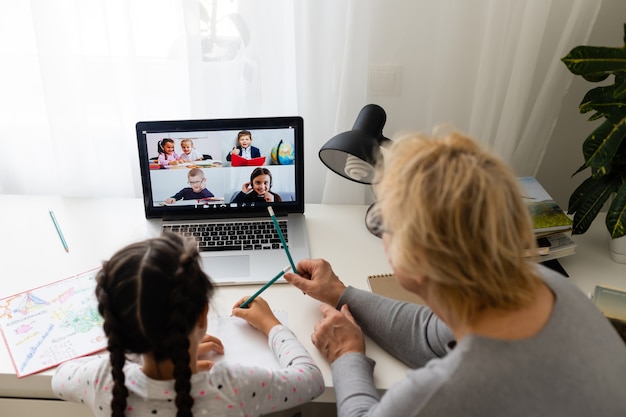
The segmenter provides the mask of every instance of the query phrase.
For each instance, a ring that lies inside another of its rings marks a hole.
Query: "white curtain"
[[[571,76],[559,60],[574,46],[586,43],[602,0],[441,0],[437,1],[373,0],[35,0],[0,3],[0,126],[1,136],[0,193],[138,197],[141,193],[134,126],[137,121],[302,114],[305,121],[307,202],[360,203],[370,201],[369,189],[331,174],[318,159],[318,150],[333,134],[350,129],[361,107],[374,102],[386,109],[388,120],[383,133],[390,137],[403,130],[427,130],[446,122],[478,138],[508,160],[519,175],[533,175],[538,168]],[[370,75],[382,68],[394,70],[395,88],[381,94]]]

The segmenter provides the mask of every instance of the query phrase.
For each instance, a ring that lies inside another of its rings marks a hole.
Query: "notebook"
[[[290,262],[277,238],[267,209],[269,204],[275,213],[294,261],[310,257],[304,212],[304,184],[303,119],[298,116],[288,117],[270,117],[196,120],[144,121],[136,123],[136,128],[145,217],[160,223],[160,228],[185,234],[198,233],[206,236],[194,237],[198,242],[203,268],[216,285],[265,284]],[[238,133],[243,130],[249,131],[252,138],[251,145],[257,147],[265,161],[263,166],[233,166],[226,157],[236,144]],[[244,185],[250,182],[254,169],[267,169],[260,179],[268,180],[271,191],[279,195],[282,201],[266,202],[260,197],[254,201],[248,200],[258,194]],[[256,225],[264,222],[269,241],[231,244],[238,236],[247,234],[249,228],[242,230],[241,222]],[[173,155],[169,156],[170,162],[159,161],[159,145],[169,144],[173,144]],[[215,233],[229,239],[225,244],[207,247],[204,238],[215,239]],[[190,160],[182,159],[184,138],[187,151],[203,157]],[[204,229],[206,223],[217,223],[217,231]]]

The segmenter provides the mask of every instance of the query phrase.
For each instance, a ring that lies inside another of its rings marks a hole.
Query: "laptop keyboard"
[[[213,223],[186,225],[163,225],[162,230],[181,234],[187,237],[192,238],[197,242],[199,251],[256,250],[281,249],[282,245],[279,237],[275,229],[272,221],[257,221],[253,222]],[[288,243],[287,220],[277,220],[286,243]]]

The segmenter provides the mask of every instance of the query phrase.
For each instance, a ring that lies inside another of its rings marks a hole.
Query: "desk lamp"
[[[320,160],[331,170],[347,179],[363,184],[372,184],[376,178],[376,164],[382,156],[381,147],[392,142],[381,133],[386,120],[386,114],[382,107],[375,104],[369,104],[361,109],[351,130],[336,135],[323,145],[319,152]],[[371,224],[371,218],[366,224],[370,232],[380,237]],[[368,210],[367,220],[372,209],[373,204]]]

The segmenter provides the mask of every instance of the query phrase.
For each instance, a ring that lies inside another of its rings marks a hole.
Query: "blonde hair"
[[[192,148],[194,147],[193,140],[189,138],[185,138],[180,141],[181,146],[186,142],[188,142]]]
[[[388,251],[392,265],[406,276],[417,273],[425,275],[429,282],[429,296],[436,298],[439,305],[461,322],[471,323],[478,313],[485,308],[515,309],[529,304],[540,279],[524,255],[536,246],[530,215],[522,197],[517,179],[506,165],[495,156],[481,149],[477,142],[457,131],[439,137],[429,137],[419,134],[406,135],[394,141],[385,155],[382,179],[375,187],[379,207],[385,229],[389,231]]]
[[[203,170],[199,168],[193,168],[189,170],[188,175],[188,179],[190,179],[192,177],[199,176],[203,179],[206,179],[205,174]]]

